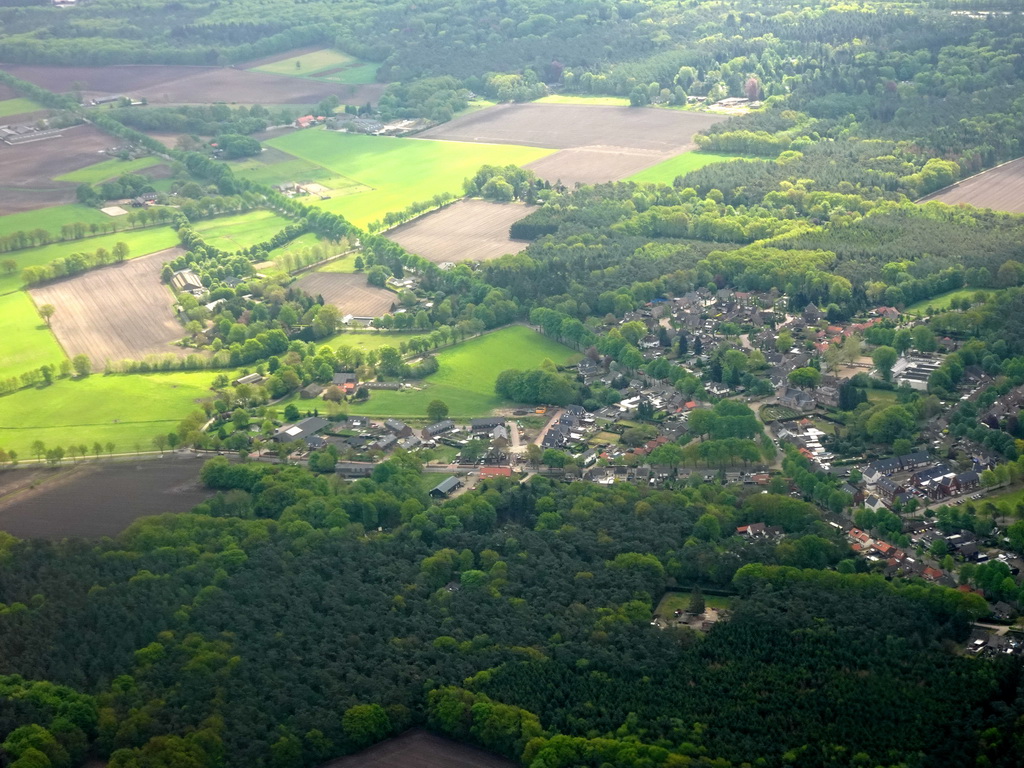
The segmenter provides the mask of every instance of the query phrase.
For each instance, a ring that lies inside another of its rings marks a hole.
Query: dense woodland
[[[911,766],[1016,765],[1022,701],[1018,663],[958,658],[948,645],[965,637],[968,619],[987,612],[979,597],[937,587],[889,584],[878,577],[811,570],[836,565],[848,551],[811,505],[783,496],[757,494],[746,498],[712,484],[666,492],[534,479],[524,486],[499,480],[438,507],[430,503],[416,461],[402,455],[378,466],[372,478],[345,485],[294,467],[208,462],[202,479],[219,494],[192,514],[139,521],[117,540],[91,544],[4,541],[0,585],[0,701],[4,748],[17,766],[74,764],[87,752],[112,756],[112,766],[303,766],[362,746],[418,722],[538,766],[619,765]],[[652,607],[665,588],[698,584],[739,593],[731,619],[705,634],[650,626]],[[780,542],[750,542],[730,534],[736,525],[757,521],[782,526],[788,535]]]

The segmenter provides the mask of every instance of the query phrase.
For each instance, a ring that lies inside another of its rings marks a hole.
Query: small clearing
[[[509,238],[509,226],[530,213],[532,208],[520,204],[491,202],[483,200],[462,200],[389,231],[387,237],[403,246],[407,250],[435,263],[467,261],[484,261],[520,252],[529,244],[525,241],[514,241]]]
[[[30,294],[37,305],[51,304],[57,309],[51,320],[51,328],[69,357],[84,353],[92,360],[94,372],[103,370],[105,361],[138,360],[150,354],[176,353],[183,356],[196,350],[185,350],[172,344],[185,334],[172,309],[173,298],[168,288],[159,280],[163,264],[176,258],[184,252],[179,248],[171,248],[119,264],[92,270],[81,275],[30,290]]]
[[[377,317],[388,313],[397,299],[395,294],[387,290],[369,285],[364,274],[345,274],[330,272],[314,272],[303,275],[293,285],[314,297],[323,296],[325,302],[336,305],[344,316],[350,314],[360,317]]]

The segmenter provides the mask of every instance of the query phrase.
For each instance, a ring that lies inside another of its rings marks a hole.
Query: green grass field
[[[16,450],[21,458],[31,458],[30,448],[34,440],[42,440],[48,447],[113,442],[121,452],[133,451],[137,443],[142,450],[153,450],[152,439],[158,434],[174,431],[181,419],[198,406],[195,401],[213,396],[209,388],[216,374],[204,371],[124,376],[93,375],[83,380],[61,380],[48,387],[20,391],[0,398],[0,447]]]
[[[355,263],[355,253],[340,259],[329,263],[321,267],[315,271],[322,272],[326,272],[346,274],[352,274],[356,272]]]
[[[45,108],[28,98],[14,98],[0,101],[0,117],[4,117],[37,111]]]
[[[116,242],[125,242],[129,248],[129,258],[133,258],[175,246],[179,242],[177,233],[169,227],[157,227],[137,230],[130,230],[78,240],[57,243],[0,255],[0,260],[5,261],[9,259],[15,262],[16,268],[13,273],[0,272],[0,295],[20,288],[23,284],[21,274],[24,267],[42,265],[70,254],[83,252],[92,253],[103,247],[111,252]]]
[[[126,161],[115,158],[103,161],[55,178],[55,180],[77,183],[96,184],[124,174],[134,173],[164,162],[158,157],[144,157],[134,160]]]
[[[0,379],[16,376],[44,365],[59,365],[65,356],[53,335],[39,317],[35,305],[24,291],[0,296]],[[0,412],[5,407],[0,404]]]
[[[348,331],[326,339],[320,343],[325,343],[334,349],[342,347],[348,347],[365,351],[376,349],[386,346],[391,346],[397,349],[402,342],[417,336],[427,335],[421,331]]]
[[[597,96],[560,94],[554,94],[537,99],[534,103],[547,104],[561,104],[584,105],[609,106],[630,106],[629,98],[621,97]]]
[[[485,164],[503,165],[510,164],[522,165],[550,154],[553,150],[514,146],[378,137],[330,132],[319,128],[295,132],[267,141],[268,145],[314,163],[318,163],[334,173],[357,181],[373,189],[361,193],[332,198],[326,201],[309,201],[344,216],[358,226],[363,226],[390,211],[404,210],[411,202],[426,200],[445,192],[461,194],[463,181]]]
[[[656,608],[654,613],[660,616],[664,619],[673,617],[675,610],[688,610],[692,594],[681,592],[668,592],[663,597]],[[727,610],[732,608],[735,599],[727,596],[704,595],[704,598],[706,607],[718,610]]]
[[[966,298],[972,300],[979,293],[989,294],[996,291],[973,288],[969,289],[965,288],[947,292],[926,300],[920,301],[906,307],[904,312],[908,314],[925,315],[929,306],[937,311],[948,309],[953,301]]]
[[[494,409],[509,404],[494,392],[494,385],[499,373],[510,368],[529,369],[537,367],[548,357],[559,365],[580,357],[570,349],[523,326],[513,326],[471,340],[440,352],[437,357],[441,370],[419,383],[421,390],[396,392],[374,391],[366,403],[349,406],[350,413],[377,416],[425,418],[427,405],[435,398],[447,402],[452,418],[468,418],[486,415]]]
[[[62,225],[80,222],[89,223],[107,224],[112,221],[111,217],[94,208],[76,204],[67,204],[0,216],[0,236],[19,231],[29,231],[39,228],[59,235]]]
[[[199,222],[194,225],[196,231],[200,233],[208,244],[226,251],[233,251],[251,246],[257,243],[267,240],[275,234],[289,225],[289,221],[268,210],[255,210],[241,214],[219,217]]]
[[[262,184],[271,185],[279,185],[287,183],[307,183],[314,182],[330,189],[332,196],[348,194],[370,190],[366,186],[358,182],[332,172],[313,162],[296,158],[281,152],[272,152],[268,158],[252,159],[231,164],[236,177]]]
[[[626,180],[641,183],[662,183],[671,184],[676,177],[717,162],[729,162],[739,158],[735,155],[725,155],[707,152],[693,151],[683,153],[631,176]]]
[[[362,63],[349,66],[342,70],[331,74],[317,76],[316,80],[324,80],[341,84],[358,85],[373,84],[376,80],[376,76],[380,65],[376,63]]]
[[[1024,502],[1024,488],[1018,488],[1014,490],[1001,490],[991,495],[982,496],[981,503],[990,502],[1002,505],[1011,515],[1019,503]]]
[[[291,57],[255,67],[253,71],[292,76],[307,77],[322,71],[354,64],[357,60],[353,57],[336,50],[328,49],[319,50]]]

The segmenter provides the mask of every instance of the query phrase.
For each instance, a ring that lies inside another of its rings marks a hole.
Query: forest
[[[417,460],[401,454],[378,465],[369,479],[346,483],[296,467],[211,460],[202,469],[203,482],[218,494],[191,513],[140,520],[118,538],[97,543],[2,540],[0,567],[0,727],[11,766],[68,766],[90,754],[110,757],[110,766],[311,766],[420,723],[535,766],[877,766],[1015,765],[1022,732],[1019,661],[962,659],[948,650],[988,608],[979,596],[919,583],[892,583],[849,567],[827,572],[850,553],[813,505],[785,496],[739,493],[710,483],[659,491],[625,485],[562,484],[538,477],[523,485],[500,478],[441,506],[430,503]],[[735,594],[732,616],[706,633],[652,627],[652,608],[666,589],[691,589],[695,584]],[[782,540],[749,541],[731,532],[750,521],[782,526]]]

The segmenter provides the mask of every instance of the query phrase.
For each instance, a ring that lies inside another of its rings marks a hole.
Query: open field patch
[[[407,250],[435,263],[465,261],[484,261],[525,250],[527,241],[513,241],[508,237],[511,224],[525,217],[533,208],[520,204],[491,202],[483,200],[462,200],[444,208],[427,214],[388,232],[387,237],[403,246]]]
[[[302,53],[253,67],[251,71],[258,71],[272,74],[304,77],[311,76],[323,71],[349,65],[357,61],[354,57],[336,50],[328,49],[321,49]]]
[[[17,231],[27,231],[40,228],[59,236],[62,225],[76,223],[95,224],[102,227],[111,226],[111,219],[97,209],[78,204],[65,204],[37,208],[33,210],[0,215],[0,235],[8,235]],[[107,231],[101,228],[100,231]]]
[[[553,183],[560,183],[569,187],[579,184],[596,184],[623,179],[661,161],[664,155],[651,150],[639,150],[610,146],[565,149],[526,166],[540,178]]]
[[[593,105],[528,103],[501,105],[456,119],[419,134],[419,138],[469,142],[504,143],[560,149],[600,146],[620,147],[636,150],[649,150],[668,155],[675,154],[692,143],[693,135],[726,118],[720,116],[682,111]]]
[[[604,96],[574,95],[566,94],[553,94],[537,99],[531,103],[542,104],[559,104],[578,105],[601,106],[630,106],[630,101],[627,97]]]
[[[440,351],[436,356],[440,366],[438,371],[415,385],[420,389],[399,391],[374,391],[366,403],[349,405],[350,412],[374,416],[396,416],[402,418],[425,418],[427,406],[434,398],[447,402],[452,418],[468,418],[485,415],[496,409],[510,404],[495,393],[494,385],[500,372],[511,368],[524,369],[536,368],[548,357],[557,364],[566,364],[580,357],[570,349],[523,326],[511,326]]]
[[[0,380],[16,376],[44,365],[59,366],[65,355],[52,334],[45,325],[28,295],[19,291],[0,296]]]
[[[938,295],[930,299],[923,300],[907,306],[904,311],[907,314],[913,314],[922,315],[926,314],[929,307],[936,311],[948,310],[954,300],[968,299],[972,301],[980,294],[990,294],[996,291],[973,288],[965,288],[951,291]]]
[[[88,124],[62,129],[59,137],[13,145],[0,142],[0,167],[4,168],[0,182],[0,214],[29,210],[57,203],[67,203],[75,200],[75,184],[50,180],[57,177],[84,168],[106,158],[99,151],[112,146],[116,141]]]
[[[918,201],[920,203],[935,201],[950,204],[965,204],[980,208],[989,208],[994,210],[1015,213],[1024,213],[1024,157],[1012,161],[963,180]]]
[[[376,103],[384,87],[380,84],[354,85],[339,89],[339,84],[307,78],[285,78],[265,72],[219,67],[175,65],[119,65],[104,67],[57,67],[30,65],[5,65],[4,69],[15,76],[56,92],[67,92],[72,82],[81,83],[85,99],[101,96],[120,95],[146,98],[151,104],[206,104],[221,101],[228,103],[280,105],[301,104],[313,105],[332,93],[346,103]]]
[[[107,360],[141,359],[147,355],[171,352],[182,355],[193,351],[171,345],[185,334],[172,309],[173,298],[168,287],[159,282],[162,265],[183,253],[180,248],[171,248],[116,265],[99,268],[78,276],[33,289],[30,293],[37,305],[52,304],[56,310],[51,320],[51,327],[69,357],[84,353],[92,360],[94,370],[102,370]]]
[[[43,106],[38,104],[30,99],[22,97],[0,100],[0,118],[7,118],[13,116],[17,116],[43,110]]]
[[[414,730],[379,743],[359,753],[328,762],[320,768],[514,768],[517,764],[500,756],[420,730]]]
[[[312,272],[303,275],[294,283],[294,287],[300,288],[314,297],[323,296],[325,301],[338,307],[343,315],[351,314],[362,317],[376,317],[388,313],[397,299],[395,294],[382,288],[369,285],[364,274],[349,274]]]
[[[445,192],[461,194],[463,181],[485,164],[505,165],[510,164],[522,165],[549,154],[550,150],[504,145],[490,145],[414,140],[389,137],[375,137],[314,129],[294,132],[267,141],[270,146],[324,167],[333,173],[356,181],[368,187],[367,191],[323,201],[307,199],[312,203],[344,216],[358,226],[377,220],[387,212],[403,210],[411,203],[428,199]]]
[[[629,177],[628,180],[643,183],[660,183],[671,184],[676,177],[717,162],[727,162],[739,159],[738,155],[727,155],[697,151],[691,151],[682,153],[674,157],[659,163]]]
[[[370,188],[356,181],[332,172],[322,166],[310,161],[296,158],[278,150],[268,148],[259,157],[237,163],[232,163],[232,169],[238,178],[272,186],[290,183],[304,184],[315,183],[328,188],[331,195],[341,195],[370,190]]]
[[[163,162],[159,157],[144,157],[133,160],[127,161],[116,158],[106,160],[76,171],[59,176],[54,180],[71,182],[77,184],[97,184],[115,177],[130,173],[134,174]]]
[[[397,349],[401,343],[415,337],[425,335],[425,331],[380,331],[369,330],[365,331],[347,331],[319,342],[321,344],[326,344],[336,350],[343,347],[347,347],[360,350],[364,352],[386,346],[390,346]]]
[[[165,459],[119,462],[80,461],[77,465],[66,459],[63,468],[33,471],[35,487],[21,488],[3,497],[4,481],[13,481],[28,471],[0,473],[0,529],[20,538],[38,538],[57,540],[73,537],[94,538],[117,535],[139,517],[158,514],[187,512],[213,494],[198,481],[202,462],[191,454],[167,454]],[[106,457],[105,448],[100,455]]]
[[[26,267],[44,265],[74,253],[94,253],[103,247],[110,253],[118,242],[124,242],[129,248],[129,259],[171,247],[178,243],[178,234],[168,226],[135,230],[130,230],[76,240],[64,241],[8,253],[1,256],[3,261],[12,260],[15,264],[15,270],[9,274],[5,271],[0,274],[0,294],[18,289],[23,285],[22,272]]]
[[[322,80],[351,85],[369,85],[375,83],[380,64],[369,62],[367,63],[357,63],[331,70],[321,72],[316,76],[318,80]]]
[[[193,225],[195,229],[209,245],[228,251],[243,249],[267,240],[287,226],[291,222],[268,210],[255,210],[239,214],[219,217],[198,222]]]
[[[33,458],[31,448],[34,441],[41,440],[48,447],[114,442],[117,453],[153,450],[152,437],[173,431],[184,417],[214,394],[209,388],[217,373],[207,371],[133,375],[93,375],[81,380],[63,379],[47,387],[22,390],[0,398],[0,446],[17,451],[21,458]]]

